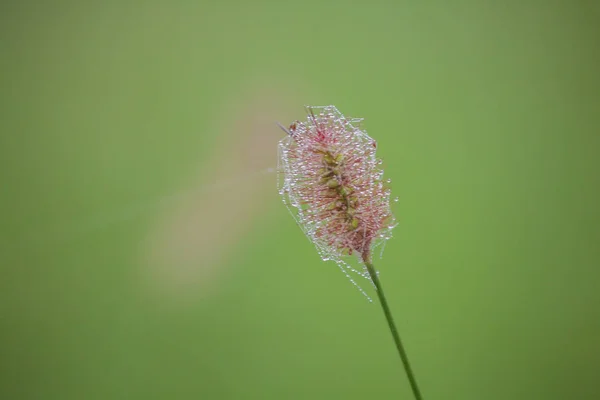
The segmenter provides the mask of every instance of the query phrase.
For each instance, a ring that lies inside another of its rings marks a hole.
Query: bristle
[[[290,136],[293,136],[292,132],[283,126],[281,123],[277,122],[275,123],[286,133]]]

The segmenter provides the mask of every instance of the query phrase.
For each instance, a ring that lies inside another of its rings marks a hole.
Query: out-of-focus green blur
[[[273,123],[305,118],[303,106],[334,104],[347,116],[366,117],[365,127],[375,139],[398,202],[394,209],[400,223],[377,267],[426,400],[600,399],[600,211],[600,52],[598,47],[600,8],[597,2],[365,1],[138,2],[4,1],[0,6],[0,399],[411,399],[410,390],[379,307],[367,301],[332,263],[322,262],[280,202],[276,189],[277,141],[283,134]]]

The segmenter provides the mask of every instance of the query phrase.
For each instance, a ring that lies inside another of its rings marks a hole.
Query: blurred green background
[[[272,122],[304,118],[303,104],[334,104],[348,116],[366,117],[366,130],[376,139],[398,202],[394,208],[400,224],[377,267],[426,399],[600,399],[600,94],[600,5],[593,1],[309,1],[257,1],[248,2],[166,1],[3,1],[0,6],[0,399],[411,399],[411,394],[380,309],[358,293],[332,263],[323,263],[278,199],[275,178],[277,140],[283,135]]]

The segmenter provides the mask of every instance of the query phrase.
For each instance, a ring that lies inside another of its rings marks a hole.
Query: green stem
[[[377,290],[377,294],[387,321],[399,354],[401,359],[413,393],[416,400],[423,400],[413,372],[406,352],[403,345],[396,327],[389,307],[381,285],[377,273],[373,264],[365,260],[365,264],[369,274]]]

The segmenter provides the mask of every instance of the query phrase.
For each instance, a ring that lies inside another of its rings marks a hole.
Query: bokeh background
[[[600,44],[600,5],[594,1],[293,1],[37,1],[2,1],[0,8],[0,399],[411,399],[411,394],[380,309],[357,292],[332,263],[323,263],[279,200],[276,188],[276,144],[283,134],[274,124],[304,118],[304,104],[334,104],[348,116],[366,117],[365,127],[377,142],[398,203],[393,207],[400,223],[377,266],[426,399],[600,399]]]

